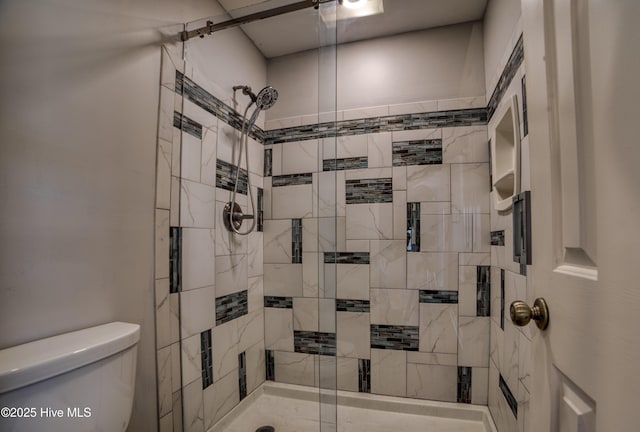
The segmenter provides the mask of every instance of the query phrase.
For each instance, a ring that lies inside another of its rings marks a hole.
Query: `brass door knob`
[[[513,323],[518,326],[525,326],[533,319],[539,329],[544,330],[548,327],[549,321],[549,313],[547,305],[543,298],[537,298],[534,302],[534,304],[532,308],[523,301],[514,301],[510,307],[510,315]]]

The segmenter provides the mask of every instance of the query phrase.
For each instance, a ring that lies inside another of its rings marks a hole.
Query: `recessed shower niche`
[[[512,198],[520,192],[520,138],[517,96],[513,95],[510,104],[505,104],[504,108],[497,115],[498,120],[492,133],[491,146],[493,189],[492,193],[495,201],[495,208],[499,211],[506,211],[512,207]]]

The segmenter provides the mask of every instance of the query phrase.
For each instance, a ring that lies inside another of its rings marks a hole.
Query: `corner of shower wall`
[[[242,118],[223,96],[223,91],[184,59],[181,48],[163,46],[162,51],[157,167],[156,242],[156,318],[159,414],[161,431],[205,431],[265,380],[265,366],[262,250],[263,236],[260,220],[257,230],[246,236],[231,235],[222,224],[222,209],[230,199],[236,172],[233,143],[239,138]],[[251,176],[252,190],[262,212],[263,166],[262,129],[255,128],[249,141],[250,173],[241,168],[237,201],[247,214],[247,179]]]

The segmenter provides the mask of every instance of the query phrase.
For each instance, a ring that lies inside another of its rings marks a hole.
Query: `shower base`
[[[463,404],[436,402],[340,391],[320,394],[317,388],[271,382],[265,382],[209,430],[209,432],[252,432],[263,426],[273,426],[276,432],[389,432],[393,431],[412,432],[497,432],[487,407]],[[337,397],[337,428],[336,425],[336,411],[333,405]],[[320,428],[320,415],[324,419]],[[324,404],[318,404],[321,398]]]

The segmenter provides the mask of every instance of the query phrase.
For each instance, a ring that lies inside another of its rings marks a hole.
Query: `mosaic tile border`
[[[346,204],[389,203],[393,203],[392,178],[378,178],[376,179],[366,179],[346,180]]]
[[[202,125],[174,110],[174,117],[173,126],[181,130],[182,131],[191,135],[198,139],[202,139]]]
[[[216,187],[230,191],[233,191],[235,184],[235,180],[237,173],[237,167],[234,165],[220,159],[216,159]],[[240,175],[237,189],[237,193],[247,195],[248,187],[248,175],[246,170],[240,168]]]
[[[333,122],[327,122],[273,130],[264,132],[264,144],[270,144],[355,135],[385,132],[449,127],[483,125],[487,124],[487,112],[486,108],[467,109],[396,115],[385,116]]]
[[[371,393],[371,363],[370,359],[358,359],[358,392]]]
[[[277,308],[282,308],[291,309],[293,308],[292,297],[270,296],[264,296],[264,307]]]
[[[501,289],[500,296],[500,328],[504,331],[505,309],[505,270],[500,268],[500,291]]]
[[[490,239],[490,244],[493,246],[505,246],[505,233],[504,229],[499,231],[491,231],[490,235],[491,241]]]
[[[300,174],[296,174],[273,176],[272,179],[272,187],[278,187],[298,185],[307,185],[312,184],[312,173],[304,173]]]
[[[517,419],[518,404],[516,399],[503,378],[501,374],[499,376],[499,387],[507,402],[515,418]]]
[[[263,175],[264,177],[268,177],[272,176],[273,162],[273,150],[271,149],[265,149],[264,152],[264,159],[263,164],[264,166],[263,171]]]
[[[490,121],[511,82],[524,59],[523,38],[521,34],[506,64],[493,92],[486,109],[487,111],[487,118]]]
[[[472,396],[472,368],[468,367],[458,366],[457,394],[457,402],[470,404]]]
[[[419,290],[419,303],[453,304],[458,304],[458,291],[438,290]]]
[[[338,170],[359,169],[368,168],[368,157],[364,156],[362,157],[356,157],[336,159],[327,159],[323,160],[323,171],[334,171]]]
[[[370,256],[369,252],[324,252],[324,264],[370,264]]]
[[[310,331],[302,331],[294,330],[294,351],[300,353],[315,354],[331,356],[336,356],[336,333],[330,333]]]
[[[211,329],[201,332],[201,358],[202,380],[202,388],[204,389],[208,387],[213,384],[212,357],[212,338]]]
[[[238,292],[216,298],[215,303],[215,309],[216,325],[220,325],[244,315],[248,314],[248,290]]]
[[[169,273],[170,293],[177,293],[181,291],[182,273],[181,275],[182,263],[181,259],[182,253],[182,227],[170,227],[169,239]]]
[[[490,266],[477,266],[476,270],[477,276],[477,293],[476,312],[477,316],[481,316],[485,317],[490,316],[490,305],[491,301],[490,290]]]
[[[238,370],[239,392],[239,399],[242,400],[247,396],[247,380],[246,357],[246,352],[241,352],[243,353],[238,354]]]
[[[302,263],[302,250],[303,246],[302,237],[302,219],[292,219],[292,264],[298,264]]]
[[[265,350],[265,379],[269,381],[275,381],[275,365],[274,354],[273,350]]]
[[[370,329],[370,342],[371,348],[399,350],[410,351],[418,351],[419,345],[419,326],[413,326],[386,325],[376,324],[371,324]]]
[[[431,139],[427,140],[401,141],[396,142],[392,142],[392,162],[394,167],[398,166],[417,165],[442,164],[443,160],[443,148],[441,139]]]
[[[420,202],[414,203],[407,203],[407,246],[406,248],[407,252],[420,252]]]
[[[345,312],[370,312],[370,300],[338,299],[336,299],[336,311]]]

